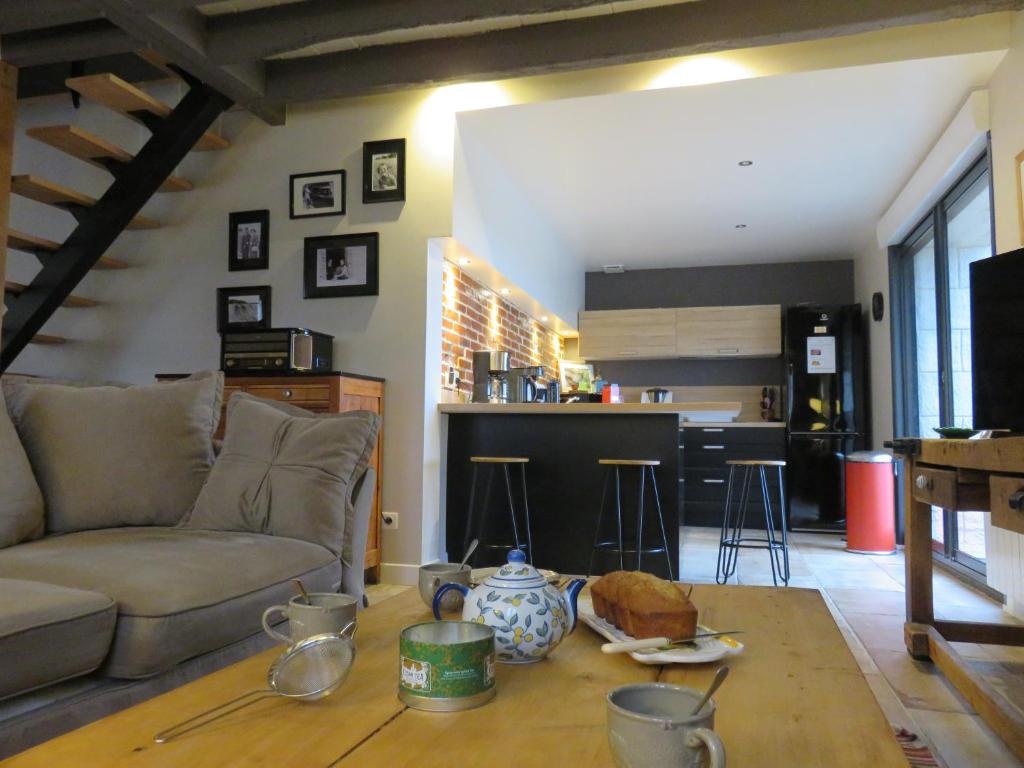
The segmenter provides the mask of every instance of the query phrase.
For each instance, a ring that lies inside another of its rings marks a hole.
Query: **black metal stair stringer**
[[[231,100],[205,84],[194,85],[167,117],[148,126],[153,134],[133,160],[120,168],[111,185],[94,205],[76,215],[78,225],[57,251],[47,256],[41,270],[23,292],[12,301],[4,318],[2,341],[0,345],[0,373],[4,372],[98,261],[224,110],[231,106]]]

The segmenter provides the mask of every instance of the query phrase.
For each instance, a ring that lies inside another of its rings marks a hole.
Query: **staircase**
[[[0,373],[6,370],[27,344],[62,344],[66,338],[39,333],[46,321],[61,307],[78,310],[96,307],[99,302],[71,293],[90,270],[124,269],[128,263],[103,255],[123,230],[158,229],[161,223],[140,213],[143,206],[156,192],[175,193],[191,191],[193,183],[172,173],[189,151],[214,151],[229,148],[229,141],[209,129],[216,118],[232,103],[226,97],[181,72],[190,89],[174,108],[110,73],[71,78],[65,82],[70,90],[144,125],[152,135],[136,155],[76,125],[41,126],[27,129],[25,134],[76,159],[108,171],[114,180],[99,199],[32,174],[11,176],[11,193],[66,211],[76,219],[77,226],[63,243],[34,234],[8,230],[6,247],[35,255],[42,267],[29,284],[4,280],[4,301],[7,307],[0,344]]]

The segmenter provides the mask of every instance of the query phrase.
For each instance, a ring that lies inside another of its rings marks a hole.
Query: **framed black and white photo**
[[[381,141],[367,142],[363,144],[363,203],[371,203],[401,201],[405,201],[405,177],[406,155],[405,139],[394,139]]]
[[[229,213],[229,271],[264,269],[269,268],[269,210],[255,210]]]
[[[346,171],[336,170],[290,175],[290,218],[292,219],[339,215],[345,214],[345,195]]]
[[[379,277],[378,245],[379,241],[378,232],[357,234],[335,235],[306,238],[304,242],[304,298],[321,298],[378,295]]]
[[[217,312],[218,332],[223,333],[227,331],[247,329],[266,329],[271,327],[271,286],[264,286],[217,288]]]

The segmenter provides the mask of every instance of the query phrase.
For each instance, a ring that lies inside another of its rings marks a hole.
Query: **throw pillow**
[[[380,417],[367,411],[351,411],[338,414],[318,415],[299,408],[238,393],[228,401],[226,431],[223,446],[212,471],[183,527],[195,529],[245,531],[293,538],[320,544],[351,563],[351,527],[345,524],[353,515],[352,488],[365,471],[380,429]]]
[[[28,459],[7,411],[2,390],[0,390],[0,548],[8,547],[23,541],[40,537],[44,530],[44,511],[43,498]]]
[[[210,371],[175,382],[121,388],[108,386],[84,387],[34,383],[13,384],[7,387],[8,407],[45,499],[47,531],[55,533],[119,526],[176,525],[195,502],[213,462],[212,437],[219,420],[224,374]]]

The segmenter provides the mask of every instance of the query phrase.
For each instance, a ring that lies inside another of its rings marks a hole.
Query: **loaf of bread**
[[[674,639],[686,639],[696,635],[698,612],[682,585],[660,579],[648,573],[624,571],[615,571],[604,576],[593,585],[591,592],[595,613],[630,636],[637,639],[662,636]]]

